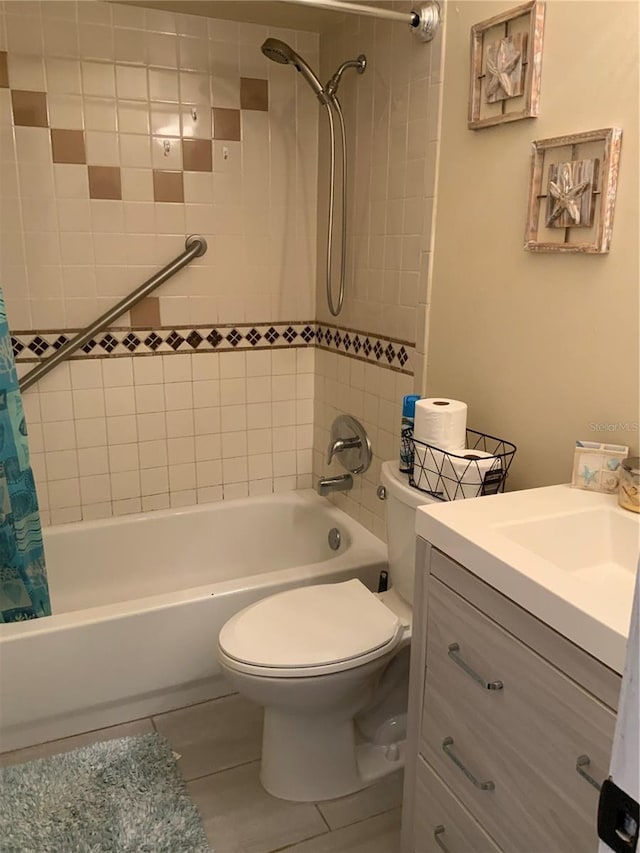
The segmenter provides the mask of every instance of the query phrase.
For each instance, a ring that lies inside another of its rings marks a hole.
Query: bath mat
[[[158,733],[101,742],[66,753],[0,769],[0,853],[211,853],[196,806],[190,799],[168,743]]]

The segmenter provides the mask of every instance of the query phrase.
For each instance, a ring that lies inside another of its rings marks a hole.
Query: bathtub
[[[72,523],[43,530],[53,610],[51,617],[0,626],[0,752],[144,717],[232,692],[222,677],[215,653],[218,631],[235,612],[263,597],[295,586],[359,578],[370,588],[376,590],[380,571],[387,568],[385,544],[337,508],[310,490],[134,515],[101,521]],[[332,528],[340,530],[339,549],[331,550],[327,537]]]

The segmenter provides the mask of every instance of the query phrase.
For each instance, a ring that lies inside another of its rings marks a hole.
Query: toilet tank
[[[399,472],[397,460],[384,462],[381,467],[381,482],[386,491],[385,507],[389,564],[391,585],[406,602],[412,605],[415,567],[415,517],[417,507],[438,501],[428,495],[410,486],[407,475]]]

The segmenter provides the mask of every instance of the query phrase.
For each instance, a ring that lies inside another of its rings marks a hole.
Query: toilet
[[[260,782],[268,793],[285,800],[313,802],[344,796],[363,788],[402,766],[412,611],[415,540],[415,509],[434,500],[410,487],[405,475],[398,473],[396,460],[382,464],[381,481],[384,485],[391,587],[383,593],[372,593],[358,579],[292,589],[267,597],[239,612],[226,622],[219,634],[217,654],[224,673],[239,693],[265,707]]]

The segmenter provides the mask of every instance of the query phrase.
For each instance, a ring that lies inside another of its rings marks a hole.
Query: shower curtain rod
[[[285,2],[369,16],[408,24],[412,31],[423,41],[430,41],[434,36],[440,21],[440,7],[436,0],[431,0],[414,8],[408,13],[399,12],[384,8],[379,8],[359,3],[346,2],[346,0],[280,0]]]

